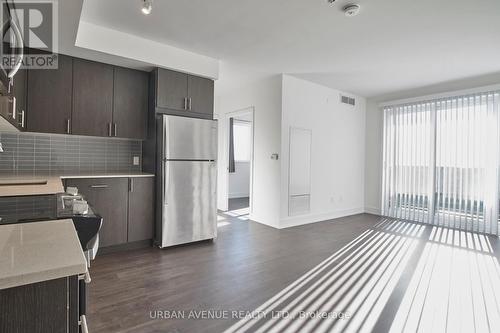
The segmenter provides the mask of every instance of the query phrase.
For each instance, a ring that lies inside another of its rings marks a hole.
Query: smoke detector
[[[360,6],[356,4],[351,4],[344,7],[343,10],[346,17],[351,17],[355,16],[359,13],[360,9]]]

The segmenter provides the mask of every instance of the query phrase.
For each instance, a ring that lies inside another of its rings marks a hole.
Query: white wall
[[[83,21],[80,21],[78,32],[75,43],[76,46],[122,57],[136,60],[156,66],[193,74],[210,78],[217,79],[219,74],[219,60],[205,56],[136,36]]]
[[[365,191],[365,211],[371,213],[380,214],[381,210],[381,188],[383,133],[383,113],[379,104],[384,102],[429,95],[480,87],[500,83],[500,73],[494,73],[481,76],[427,86],[427,87],[398,92],[373,98],[367,100],[366,121],[366,154],[365,177],[366,182]]]
[[[356,98],[356,107],[340,103],[340,91],[336,90],[287,75],[283,75],[282,82],[281,166],[281,189],[280,212],[281,218],[280,227],[285,227],[324,220],[364,212],[365,121],[365,99],[361,97],[347,94]],[[289,127],[298,127],[312,130],[311,182],[311,210],[309,214],[300,216],[288,217]]]
[[[229,198],[236,198],[249,197],[250,185],[250,162],[235,161],[235,172],[229,174]]]
[[[383,127],[383,112],[378,107],[378,102],[369,98],[367,101],[366,120],[366,138],[365,183],[365,210],[366,212],[379,215],[381,212],[381,192],[382,170]]]
[[[227,182],[228,176],[227,168],[228,158],[227,138],[228,134],[228,113],[252,107],[254,108],[254,164],[253,177],[254,175],[252,210],[250,218],[255,221],[275,227],[279,227],[280,187],[280,162],[270,158],[271,154],[280,152],[281,124],[281,79],[280,75],[265,76],[239,84],[238,81],[233,81],[229,88],[226,84],[223,90],[218,89],[218,85],[223,84],[226,79],[225,73],[221,72],[221,81],[216,81],[216,96],[215,111],[219,120],[218,190],[218,209],[227,209],[225,199],[227,195],[228,186]]]

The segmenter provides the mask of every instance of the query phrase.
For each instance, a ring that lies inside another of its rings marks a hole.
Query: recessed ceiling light
[[[351,4],[346,6],[342,9],[347,17],[351,17],[355,16],[359,13],[360,7],[359,5],[355,4]]]
[[[151,13],[152,9],[152,0],[142,0],[143,3],[142,6],[141,10],[144,15],[149,15]]]

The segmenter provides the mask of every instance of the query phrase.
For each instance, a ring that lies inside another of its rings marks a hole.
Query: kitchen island
[[[0,312],[2,317],[0,321],[0,332],[78,332],[79,319],[78,304],[78,278],[87,272],[87,264],[75,229],[72,220],[49,221],[4,225],[0,225]]]

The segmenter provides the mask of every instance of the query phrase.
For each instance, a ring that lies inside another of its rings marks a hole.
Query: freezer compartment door
[[[216,160],[217,156],[217,121],[211,120],[190,118],[175,116],[171,116],[163,115],[163,148],[164,146],[163,158],[169,160]]]
[[[174,245],[215,238],[217,231],[216,190],[216,163],[199,161],[164,161],[163,196],[162,214],[161,247],[165,247]]]

